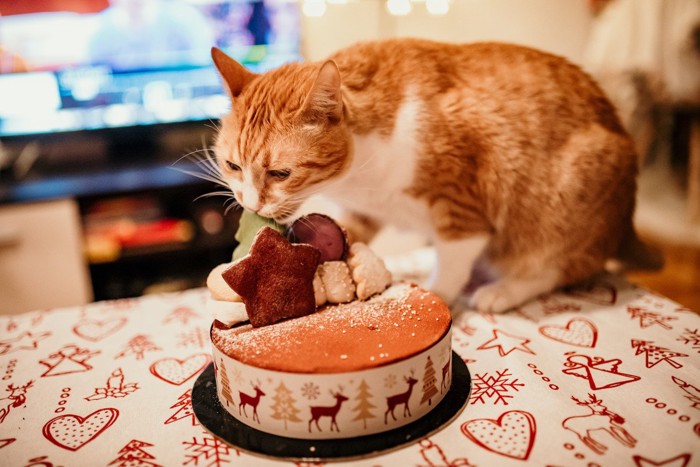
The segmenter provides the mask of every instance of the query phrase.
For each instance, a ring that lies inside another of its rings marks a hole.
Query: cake
[[[253,428],[270,434],[299,439],[337,439],[376,434],[395,429],[416,421],[436,407],[449,390],[452,376],[451,315],[447,305],[437,296],[411,283],[393,283],[382,263],[365,245],[355,244],[330,250],[342,251],[341,257],[335,258],[322,254],[314,255],[305,243],[287,246],[280,242],[281,234],[264,226],[256,235],[249,252],[231,264],[214,270],[208,282],[213,297],[212,306],[216,316],[211,327],[211,335],[217,394],[220,404],[233,418]],[[285,253],[294,256],[285,264],[276,264]],[[299,312],[310,299],[312,311],[305,313]],[[288,276],[306,277],[292,285]],[[226,290],[224,284],[231,287],[233,294]],[[269,290],[281,284],[281,290]]]

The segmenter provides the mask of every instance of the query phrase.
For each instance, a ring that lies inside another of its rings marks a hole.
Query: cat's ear
[[[211,54],[213,61],[223,80],[227,91],[231,98],[235,98],[240,94],[246,84],[254,78],[255,74],[249,71],[236,61],[214,46],[211,50]]]
[[[302,109],[302,114],[304,119],[312,123],[326,122],[329,121],[333,123],[340,121],[343,114],[343,106],[341,88],[341,79],[339,70],[335,62],[331,60],[327,60],[321,67],[309,94],[307,97]]]

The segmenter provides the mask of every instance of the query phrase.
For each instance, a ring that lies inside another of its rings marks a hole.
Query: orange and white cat
[[[333,54],[326,62],[289,64],[262,74],[253,74],[216,48],[211,53],[232,100],[231,113],[222,118],[215,149],[220,175],[242,207],[285,223],[310,195],[322,194],[339,204],[371,233],[384,223],[422,232],[432,240],[439,258],[428,287],[452,303],[472,277],[472,269],[488,270],[492,280],[475,290],[470,301],[480,311],[502,312],[559,286],[570,285],[601,271],[608,259],[629,260],[633,255],[654,258],[636,238],[632,223],[636,187],[637,159],[632,142],[620,123],[612,106],[590,77],[562,58],[519,46],[495,43],[457,45],[408,38],[358,44]]]

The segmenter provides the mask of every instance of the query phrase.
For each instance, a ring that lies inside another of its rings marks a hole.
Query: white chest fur
[[[427,234],[431,234],[431,224],[426,203],[406,194],[406,189],[412,184],[415,174],[418,156],[417,135],[421,102],[415,99],[406,99],[398,111],[393,132],[389,137],[383,137],[377,133],[353,137],[354,155],[351,169],[328,187],[324,194],[345,208],[377,218],[382,219],[387,223]]]

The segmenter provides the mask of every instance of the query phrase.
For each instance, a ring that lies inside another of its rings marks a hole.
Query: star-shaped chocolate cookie
[[[256,327],[272,324],[283,319],[307,315],[315,311],[315,301],[313,285],[313,277],[320,260],[320,251],[314,247],[306,244],[292,244],[278,232],[269,227],[263,227],[257,234],[247,255],[222,272],[222,276],[228,285],[242,297],[251,324]]]

